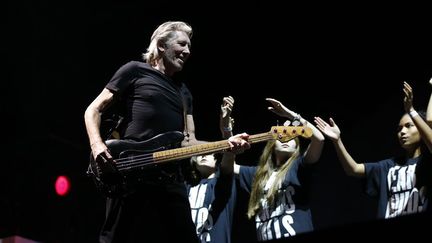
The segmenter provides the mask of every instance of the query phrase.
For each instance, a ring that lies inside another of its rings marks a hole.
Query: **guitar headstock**
[[[304,126],[273,126],[271,129],[270,133],[272,134],[273,138],[278,140],[282,142],[286,142],[296,137],[301,136],[307,138],[311,137],[313,133],[312,129],[308,127]]]

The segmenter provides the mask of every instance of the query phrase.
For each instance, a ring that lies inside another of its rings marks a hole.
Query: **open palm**
[[[266,100],[270,102],[273,105],[267,108],[267,109],[273,112],[277,115],[282,117],[286,117],[289,119],[294,119],[292,118],[297,114],[290,110],[279,101],[275,99],[271,98],[266,98]]]
[[[334,141],[338,140],[340,137],[340,133],[341,133],[339,128],[331,117],[329,120],[329,123],[325,122],[322,118],[318,117],[315,117],[315,120],[314,120],[317,127],[323,134],[329,138]]]

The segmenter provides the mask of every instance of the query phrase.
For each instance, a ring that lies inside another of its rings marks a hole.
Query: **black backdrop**
[[[261,133],[284,121],[267,111],[266,97],[276,98],[311,122],[314,116],[333,117],[341,128],[346,145],[357,161],[373,161],[388,157],[397,151],[396,127],[403,110],[402,101],[402,80],[410,81],[414,89],[416,107],[425,109],[432,89],[427,81],[432,77],[431,48],[428,33],[430,23],[420,7],[414,9],[403,6],[372,7],[368,6],[265,6],[253,5],[243,9],[226,6],[194,6],[195,11],[185,4],[168,6],[133,2],[93,4],[9,4],[5,43],[1,48],[7,58],[1,108],[5,140],[0,168],[0,236],[18,234],[46,242],[94,242],[102,220],[104,201],[85,174],[89,149],[83,121],[84,110],[101,90],[119,66],[130,60],[138,60],[148,44],[151,33],[161,23],[168,20],[182,20],[191,24],[195,31],[192,40],[192,55],[180,77],[186,81],[194,96],[194,115],[198,138],[210,141],[221,139],[218,129],[219,106],[223,96],[232,95],[236,100],[233,115],[236,121],[235,132]],[[317,230],[342,230],[342,225],[373,224],[375,202],[361,194],[361,186],[358,180],[345,176],[335,156],[331,143],[327,141],[311,192],[314,221]],[[254,238],[253,226],[244,220],[245,195],[240,194],[234,229],[234,242],[250,241]],[[71,177],[72,189],[67,197],[57,197],[54,192],[54,180],[60,173]],[[263,145],[257,144],[237,159],[239,164],[255,164]]]

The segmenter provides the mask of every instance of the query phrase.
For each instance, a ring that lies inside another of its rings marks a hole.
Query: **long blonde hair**
[[[268,206],[274,206],[275,196],[280,188],[284,179],[289,170],[292,166],[292,162],[299,157],[300,153],[300,144],[298,138],[294,138],[298,146],[295,151],[288,159],[280,168],[277,167],[276,162],[274,151],[276,141],[272,140],[267,143],[259,160],[258,167],[253,183],[247,211],[248,218],[254,217],[262,208],[261,202],[261,198],[266,198]],[[264,189],[268,180],[274,171],[278,171],[274,182],[271,186],[266,194],[264,193]]]
[[[158,48],[158,43],[161,42],[166,43],[172,36],[176,31],[180,31],[186,33],[190,39],[192,36],[192,27],[188,24],[184,22],[180,21],[169,21],[160,25],[153,33],[151,37],[151,41],[148,48],[147,47],[147,52],[143,54],[143,59],[151,65],[156,65],[157,60],[160,59]]]

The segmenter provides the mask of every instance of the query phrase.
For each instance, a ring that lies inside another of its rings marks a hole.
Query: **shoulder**
[[[151,71],[152,69],[152,67],[148,64],[143,62],[137,61],[130,61],[121,66],[119,70],[126,71],[131,71],[146,70]]]
[[[383,160],[371,162],[368,162],[364,163],[366,170],[375,169],[379,169],[384,170],[389,168],[397,164],[396,162],[398,159],[399,158],[391,157],[393,158],[388,158]]]
[[[255,174],[257,170],[257,167],[255,166],[250,166],[240,165],[240,173],[245,174]]]

